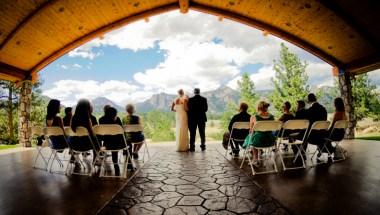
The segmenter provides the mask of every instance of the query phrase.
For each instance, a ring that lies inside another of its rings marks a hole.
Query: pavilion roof
[[[101,36],[105,33],[135,21],[172,10],[179,10],[184,13],[189,9],[212,14],[237,21],[266,31],[290,42],[318,56],[329,64],[342,68],[355,74],[367,72],[380,67],[380,1],[364,0],[238,0],[79,0],[0,0],[0,78],[15,81],[24,79],[37,72],[56,59],[73,49],[94,38]]]

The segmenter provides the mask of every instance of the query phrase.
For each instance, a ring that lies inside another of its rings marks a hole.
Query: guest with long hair
[[[97,152],[100,148],[96,138],[95,137],[93,130],[93,125],[91,121],[91,104],[89,100],[85,99],[80,99],[77,104],[75,110],[75,112],[72,118],[71,127],[74,132],[76,132],[77,127],[81,126],[86,128],[88,131],[93,143],[95,148],[93,151],[94,155],[93,158],[95,159]]]

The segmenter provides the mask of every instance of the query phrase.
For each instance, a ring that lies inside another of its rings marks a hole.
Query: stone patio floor
[[[183,153],[175,152],[172,147],[161,148],[140,170],[128,183],[100,212],[100,214],[171,214],[175,215],[188,214],[289,214],[276,200],[272,198],[261,188],[253,182],[253,178],[232,164],[219,152],[215,148],[211,146],[205,152]]]

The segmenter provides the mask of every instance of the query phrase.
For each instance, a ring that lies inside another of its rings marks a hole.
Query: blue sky
[[[42,86],[43,94],[53,98],[60,99],[64,105],[74,105],[79,98],[86,98],[93,99],[100,96],[106,97],[121,105],[131,102],[140,102],[159,92],[164,92],[174,94],[180,87],[190,92],[195,87],[199,87],[203,91],[214,90],[221,86],[226,85],[236,89],[236,84],[243,72],[248,72],[258,90],[273,89],[270,79],[274,76],[273,65],[273,60],[278,59],[281,41],[285,43],[291,51],[299,55],[301,59],[308,62],[307,72],[309,76],[309,83],[313,86],[319,86],[332,85],[331,66],[312,55],[297,47],[271,35],[266,36],[259,30],[225,19],[219,22],[217,17],[196,12],[191,12],[184,14],[175,11],[157,16],[151,17],[149,22],[139,21],[109,33],[100,38],[95,39],[68,53],[49,65],[40,72],[40,78],[45,81]]]

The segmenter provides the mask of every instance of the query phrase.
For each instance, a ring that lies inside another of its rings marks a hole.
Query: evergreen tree
[[[371,117],[375,119],[375,120],[379,120],[380,116],[380,105],[379,96],[376,91],[376,87],[369,79],[367,74],[364,74],[355,76],[356,80],[352,81],[352,91],[355,109],[355,116],[358,121],[366,117]]]
[[[296,101],[301,99],[305,99],[310,89],[309,85],[307,84],[308,78],[306,72],[307,62],[301,62],[300,58],[295,54],[290,52],[288,48],[282,42],[280,53],[280,57],[279,61],[274,61],[274,65],[275,77],[271,79],[274,86],[274,90],[270,97],[273,104],[278,113],[281,109],[282,105],[285,101],[289,101],[291,103],[293,112],[295,111]]]
[[[1,90],[0,97],[0,106],[5,112],[7,119],[3,118],[0,119],[0,124],[1,130],[7,132],[2,132],[1,137],[2,142],[9,144],[13,144],[17,143],[17,130],[14,128],[17,128],[17,107],[19,94],[19,90],[13,82],[1,80],[0,83]]]
[[[254,113],[255,112],[255,108],[258,97],[255,91],[255,87],[253,81],[252,81],[247,73],[242,74],[242,78],[239,82],[238,80],[238,88],[240,92],[240,102],[244,102],[248,104],[250,113]]]

